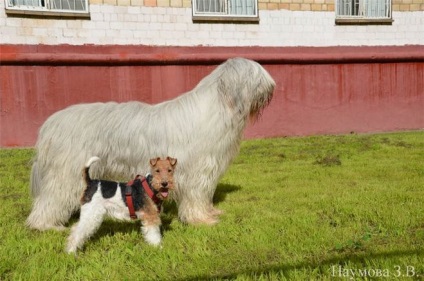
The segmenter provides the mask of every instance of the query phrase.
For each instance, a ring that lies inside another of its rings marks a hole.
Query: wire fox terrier
[[[66,250],[69,253],[76,253],[77,249],[82,247],[86,240],[95,233],[102,223],[105,215],[120,220],[140,219],[142,222],[141,230],[147,243],[155,246],[159,246],[161,242],[161,238],[160,227],[161,223],[160,216],[161,205],[164,199],[168,198],[169,190],[174,190],[174,180],[173,176],[175,167],[177,163],[177,159],[168,157],[164,160],[157,158],[150,160],[151,172],[144,177],[138,176],[133,180],[127,183],[109,181],[90,178],[89,173],[90,166],[95,162],[101,159],[95,156],[90,158],[83,169],[83,177],[86,183],[86,187],[81,199],[80,221],[72,228],[71,233],[68,239],[68,244]]]

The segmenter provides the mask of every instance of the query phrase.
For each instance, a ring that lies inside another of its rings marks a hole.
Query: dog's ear
[[[160,158],[158,157],[156,158],[150,159],[150,164],[151,166],[155,166],[157,163],[159,159],[160,161]]]
[[[168,156],[167,159],[170,163],[172,167],[173,166],[174,167],[177,163],[177,159],[176,158],[172,158]]]

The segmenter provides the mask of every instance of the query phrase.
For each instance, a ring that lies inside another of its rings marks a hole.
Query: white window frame
[[[345,23],[349,24],[362,23],[387,23],[391,24],[393,22],[392,17],[392,0],[336,0],[336,5],[335,9],[336,17],[336,23],[342,24]]]
[[[11,14],[34,15],[46,16],[85,17],[89,17],[89,0],[5,0],[6,13]],[[80,9],[75,7],[80,3]],[[59,4],[64,6],[58,7],[57,5]]]
[[[259,0],[192,0],[192,11],[193,21],[204,21],[211,22],[209,21],[232,22],[236,21],[253,22],[259,22],[258,4]]]

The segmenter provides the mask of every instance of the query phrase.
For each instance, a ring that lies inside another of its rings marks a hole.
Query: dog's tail
[[[90,185],[88,184],[92,181],[89,174],[89,170],[91,165],[95,162],[99,161],[100,159],[99,157],[95,156],[94,156],[90,158],[85,165],[83,171],[83,177],[86,183],[86,185]]]

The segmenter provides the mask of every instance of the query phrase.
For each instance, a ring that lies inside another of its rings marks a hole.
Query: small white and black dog
[[[89,173],[90,166],[95,162],[101,159],[95,156],[89,159],[83,170],[83,177],[86,183],[86,187],[81,198],[81,204],[80,219],[78,223],[72,227],[71,233],[68,239],[68,244],[66,250],[69,253],[76,253],[77,249],[82,247],[86,240],[95,233],[102,223],[105,215],[120,220],[140,219],[142,223],[141,229],[146,242],[155,246],[159,246],[161,242],[161,238],[160,227],[161,223],[160,216],[161,205],[164,199],[168,198],[169,190],[174,190],[174,170],[177,163],[177,159],[168,157],[164,160],[160,158],[150,159],[151,173],[144,177],[137,176],[135,179],[127,183],[108,181],[95,179],[91,179]]]

